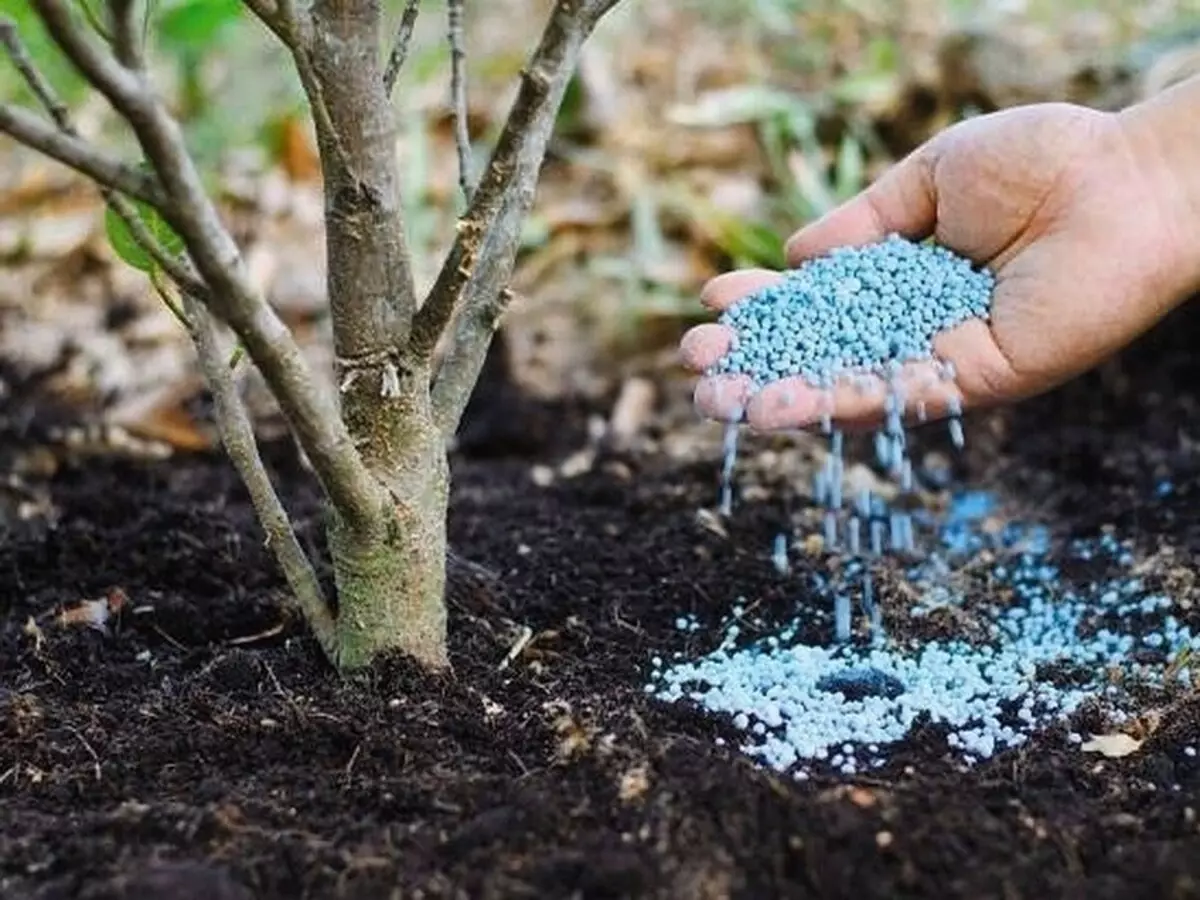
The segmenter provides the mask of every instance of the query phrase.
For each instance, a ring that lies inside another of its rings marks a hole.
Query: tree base
[[[365,534],[347,528],[335,518],[329,525],[328,536],[337,588],[338,604],[334,662],[340,670],[349,671],[364,668],[386,653],[401,652],[432,672],[449,669],[446,641],[446,486],[441,479],[436,491],[419,498],[421,502],[387,514],[384,525],[377,533]]]

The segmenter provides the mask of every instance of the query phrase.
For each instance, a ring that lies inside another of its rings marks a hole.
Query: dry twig
[[[390,96],[393,92],[400,73],[407,56],[419,9],[419,0],[408,0],[393,42],[393,46],[388,58],[383,78],[385,92]]]
[[[451,62],[451,90],[455,129],[455,141],[458,158],[460,186],[465,203],[470,204],[474,188],[468,115],[469,111],[466,71],[466,55],[464,45],[464,0],[447,0],[448,20],[448,34]]]

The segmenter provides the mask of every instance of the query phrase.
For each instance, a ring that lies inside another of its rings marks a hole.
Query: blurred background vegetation
[[[603,390],[614,368],[623,373],[668,365],[675,338],[699,314],[695,293],[706,278],[733,266],[782,266],[782,242],[792,230],[858,190],[883,167],[944,126],[967,116],[1023,102],[1065,99],[1113,109],[1200,69],[1200,0],[626,0],[595,36],[564,108],[517,276],[518,303],[507,330],[519,376],[543,393]],[[299,321],[319,308],[324,273],[319,255],[319,175],[303,101],[286,52],[235,0],[151,0],[147,22],[155,79],[185,125],[192,148],[248,245],[276,260],[263,277],[268,294]],[[412,50],[395,94],[409,233],[423,283],[433,278],[457,214],[443,2],[423,2]],[[100,221],[96,198],[78,180],[0,139],[0,256],[9,270],[34,260],[52,268],[68,246],[52,230],[86,207]],[[472,135],[481,164],[509,106],[514,80],[550,5],[549,0],[467,0]],[[127,135],[57,55],[25,0],[0,0],[0,12],[14,18],[40,65],[72,105],[85,132],[136,157]],[[0,97],[29,101],[11,67],[0,62]],[[0,280],[0,315],[13,300],[16,282]],[[102,0],[76,0],[82,14],[100,18]],[[386,0],[389,21],[398,24],[403,0]]]

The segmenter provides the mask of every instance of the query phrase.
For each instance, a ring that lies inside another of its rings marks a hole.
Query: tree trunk
[[[387,470],[378,475],[392,501],[374,526],[364,529],[352,529],[331,513],[328,536],[338,596],[335,664],[344,671],[360,669],[393,650],[409,656],[429,670],[447,669],[445,602],[447,545],[446,524],[449,493],[449,468],[444,439],[430,421],[413,423]]]

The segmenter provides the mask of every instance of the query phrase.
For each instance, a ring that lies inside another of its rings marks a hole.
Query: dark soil
[[[1178,699],[1140,752],[1116,761],[1082,754],[1057,731],[964,773],[945,756],[939,734],[920,734],[871,779],[796,783],[764,773],[712,740],[724,731],[718,720],[648,700],[641,690],[648,657],[704,650],[715,635],[674,629],[680,613],[719,620],[739,594],[784,610],[791,590],[765,562],[780,515],[776,504],[746,504],[723,538],[696,517],[713,502],[716,465],[678,467],[651,458],[604,458],[587,474],[540,489],[530,480],[530,464],[571,448],[524,446],[522,459],[491,452],[477,428],[457,466],[451,537],[459,553],[499,575],[498,583],[455,592],[452,614],[454,676],[430,679],[395,663],[360,684],[340,681],[295,624],[279,633],[281,586],[233,473],[219,457],[182,457],[156,464],[94,459],[63,465],[48,486],[58,523],[40,527],[13,516],[0,554],[0,888],[3,897],[480,897],[1037,897],[1119,898],[1200,896],[1200,762],[1182,751],[1200,738],[1200,704]],[[1199,543],[1195,314],[1169,322],[1110,372],[1096,374],[1005,416],[990,438],[987,421],[973,422],[965,471],[974,480],[1035,501],[1059,532],[1091,533],[1108,523],[1136,537],[1143,555],[1169,543],[1178,590],[1188,590]],[[307,540],[319,542],[318,511],[312,486],[284,448],[272,448],[273,462]],[[130,599],[110,634],[55,624],[55,613],[118,587]],[[10,397],[0,456],[38,438],[39,419]],[[511,665],[500,666],[525,625],[535,637]],[[1156,498],[1153,484],[1171,476],[1175,492]]]

